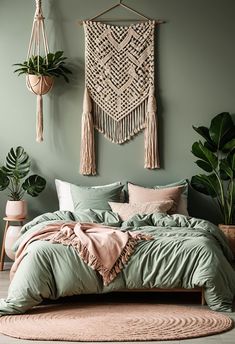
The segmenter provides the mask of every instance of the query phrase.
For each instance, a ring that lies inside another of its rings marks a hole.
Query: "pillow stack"
[[[153,188],[147,188],[130,183],[128,185],[129,203],[124,203],[124,183],[118,182],[101,186],[90,186],[92,187],[79,186],[63,181],[57,179],[55,180],[60,210],[75,211],[83,209],[95,209],[112,211],[118,214],[121,220],[125,221],[137,214],[167,213],[172,214],[176,213],[188,216],[187,206],[188,186],[188,182],[185,180],[163,186],[156,186]]]

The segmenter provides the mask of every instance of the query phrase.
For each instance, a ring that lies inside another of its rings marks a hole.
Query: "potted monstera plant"
[[[191,182],[192,187],[198,191],[215,199],[219,207],[223,222],[221,229],[225,226],[233,230],[235,239],[235,156],[235,126],[231,115],[226,111],[215,116],[211,121],[209,128],[202,126],[192,128],[203,138],[204,142],[200,141],[193,143],[192,148],[192,152],[198,159],[196,163],[205,173],[196,175],[192,177]]]
[[[4,166],[0,167],[0,191],[7,189],[9,198],[6,205],[6,216],[11,217],[16,219],[25,218],[27,209],[26,202],[23,198],[25,193],[33,197],[38,196],[44,189],[46,185],[46,180],[42,177],[35,174],[28,176],[31,166],[31,161],[29,156],[21,146],[19,146],[15,149],[12,147],[6,157],[6,162]]]

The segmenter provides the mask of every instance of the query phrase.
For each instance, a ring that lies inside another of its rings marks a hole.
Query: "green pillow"
[[[113,185],[101,187],[97,188],[91,187],[78,186],[71,184],[70,188],[73,202],[74,206],[74,211],[81,209],[91,209],[108,210],[112,210],[108,203],[109,202],[121,202],[121,196],[123,188],[123,184],[119,185]]]

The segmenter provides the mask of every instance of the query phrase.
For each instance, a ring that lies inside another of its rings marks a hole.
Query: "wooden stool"
[[[5,255],[5,245],[6,235],[8,228],[9,227],[11,222],[19,222],[23,227],[23,223],[25,219],[26,218],[17,218],[9,217],[5,217],[2,219],[6,222],[5,227],[3,238],[2,245],[0,261],[0,271],[3,271]]]

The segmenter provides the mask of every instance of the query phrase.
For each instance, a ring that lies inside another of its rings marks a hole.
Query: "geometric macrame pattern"
[[[145,127],[145,119],[147,102],[150,90],[154,87],[154,35],[155,21],[148,21],[129,26],[115,26],[93,21],[85,21],[84,24],[86,44],[86,86],[93,103],[93,119],[95,128],[102,132],[112,141],[116,143],[122,143],[129,139],[133,135]]]
[[[155,21],[148,21],[128,26],[116,26],[94,21],[84,21],[85,39],[85,87],[83,107],[80,165],[80,172],[84,175],[96,175],[95,151],[94,128],[100,132],[111,141],[118,144],[123,143],[145,128],[144,149],[144,168],[154,169],[160,167],[158,154],[157,133],[156,104],[154,93],[154,37]]]

